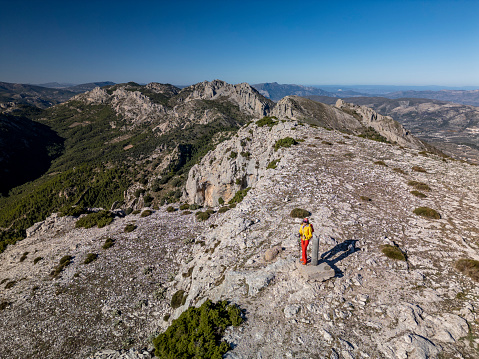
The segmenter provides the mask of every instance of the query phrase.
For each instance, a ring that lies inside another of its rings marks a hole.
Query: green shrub
[[[221,205],[225,204],[224,203],[224,199],[221,197],[219,198],[218,199],[218,203]]]
[[[236,203],[232,203],[227,206],[231,209],[236,207]]]
[[[188,215],[192,213],[191,211],[187,210],[186,210],[182,212],[182,215]]]
[[[198,220],[203,221],[205,221],[210,218],[210,213],[206,212],[201,212],[201,211],[194,214],[197,216]]]
[[[396,260],[401,260],[405,262],[406,258],[404,254],[399,248],[399,247],[387,244],[381,247],[381,250],[384,255],[389,258]]]
[[[43,257],[36,257],[33,262],[34,265],[38,263],[39,261],[43,259]]]
[[[293,218],[304,218],[309,216],[312,214],[308,211],[303,209],[297,208],[295,208],[291,211],[290,216]]]
[[[88,211],[84,208],[80,206],[65,206],[60,209],[59,215],[63,217],[64,216],[72,216],[77,217],[81,215],[82,214],[88,213]]]
[[[279,148],[283,147],[288,148],[292,146],[293,145],[297,145],[298,143],[296,140],[290,137],[287,137],[276,141],[274,147],[274,149],[276,152]]]
[[[404,174],[405,176],[406,172],[400,168],[393,168],[393,172],[394,171],[398,173],[403,174]]]
[[[428,207],[417,207],[413,212],[414,214],[427,218],[436,219],[440,219],[441,217],[439,213],[435,210]]]
[[[166,210],[168,212],[173,212],[177,210],[172,206],[168,206]]]
[[[277,168],[277,164],[279,163],[281,159],[277,159],[272,161],[267,165],[267,169],[275,169]]]
[[[249,186],[248,188],[241,190],[237,191],[235,194],[235,196],[227,203],[231,204],[235,203],[236,204],[241,202],[247,194],[248,192],[251,188]]]
[[[410,193],[419,198],[426,198],[427,196],[423,193],[416,190],[411,191]]]
[[[364,129],[363,129],[362,133],[358,136],[360,137],[376,141],[380,142],[389,143],[390,143],[387,139],[387,138],[378,133],[373,127],[369,127]]]
[[[201,208],[201,206],[197,204],[191,204],[189,207],[190,210],[196,210],[200,208]]]
[[[59,263],[50,274],[51,275],[54,277],[57,277],[67,266],[71,264],[73,257],[69,255],[66,255],[61,258]]]
[[[274,116],[266,116],[261,119],[257,121],[256,120],[256,125],[259,127],[267,126],[272,127],[278,123],[278,121],[273,121],[278,119]]]
[[[229,210],[230,210],[230,208],[226,206],[222,207],[218,210],[218,213],[223,213]]]
[[[150,194],[146,194],[143,198],[144,202],[145,207],[146,206],[150,206],[154,199]]]
[[[83,263],[86,264],[88,264],[92,262],[98,258],[98,254],[92,253],[88,253]]]
[[[141,211],[140,210],[136,210],[131,213],[134,215],[139,214]]]
[[[228,305],[227,301],[221,301],[216,304],[208,300],[198,308],[191,307],[186,311],[182,313],[178,319],[174,320],[165,332],[161,334],[152,341],[155,348],[155,356],[167,359],[186,358],[209,359],[221,359],[230,347],[222,338],[227,327],[231,325],[238,326],[242,323],[241,311],[236,305]]]
[[[22,262],[26,259],[29,253],[30,252],[24,252],[22,256],[19,261]]]
[[[187,296],[187,294],[182,290],[178,290],[172,297],[171,302],[171,304],[170,302],[172,308],[175,309],[185,304]]]
[[[180,205],[179,209],[182,210],[186,210],[190,208],[190,205],[186,203],[181,205]]]
[[[414,166],[413,165],[412,170],[418,172],[427,173],[427,171],[423,168],[419,166]]]
[[[125,209],[125,215],[129,215],[130,214],[134,211],[133,210],[132,208],[129,208]]]
[[[461,259],[456,262],[455,267],[456,269],[465,275],[469,276],[472,279],[477,282],[479,282],[479,261],[475,260],[467,259]]]
[[[229,157],[229,158],[233,159],[237,157],[237,152],[231,151]]]
[[[248,151],[244,152],[241,152],[240,155],[245,158],[248,159],[251,157],[251,153]]]
[[[76,222],[75,227],[78,228],[82,227],[87,229],[95,226],[96,225],[100,228],[104,227],[112,223],[114,216],[112,212],[106,210],[102,210],[95,213],[91,213],[81,218]]]
[[[140,216],[141,217],[145,217],[149,216],[154,212],[151,210],[146,210],[142,212]]]
[[[108,249],[114,245],[115,244],[115,240],[111,238],[107,238],[105,242],[102,247],[104,249]]]
[[[127,224],[124,229],[124,232],[129,233],[133,231],[137,228],[137,226],[133,224]]]
[[[375,160],[374,164],[383,166],[387,167],[387,165],[384,161],[380,160],[376,161]]]
[[[430,191],[431,189],[427,184],[420,182],[412,180],[408,182],[408,185],[413,187],[418,190],[426,191]]]

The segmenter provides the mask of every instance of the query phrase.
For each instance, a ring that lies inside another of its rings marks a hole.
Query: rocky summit
[[[136,84],[116,85],[77,96],[68,106],[76,102],[109,105],[118,117],[107,117],[113,129],[117,121],[123,132],[151,124],[166,132],[173,116],[180,127],[190,118],[200,121],[193,112],[195,108],[209,121],[210,115],[221,116],[222,103],[207,101],[231,101],[250,121],[215,146],[189,169],[185,186],[179,189],[180,202],[145,207],[146,201],[137,201],[135,206],[118,202],[111,211],[88,207],[88,214],[58,212],[26,229],[26,238],[0,252],[0,358],[151,358],[154,354],[153,339],[170,327],[188,309],[211,301],[225,300],[240,307],[244,323],[227,328],[223,338],[230,348],[223,358],[476,358],[479,352],[478,297],[479,269],[470,264],[479,259],[479,198],[478,167],[446,156],[418,139],[389,116],[382,116],[366,107],[338,101],[334,107],[289,95],[274,105],[245,84],[231,85],[216,81],[197,84],[182,90],[169,85],[151,84],[140,94]],[[319,265],[300,265],[299,227],[303,217],[308,215],[319,243]],[[126,192],[139,190],[136,181]]]

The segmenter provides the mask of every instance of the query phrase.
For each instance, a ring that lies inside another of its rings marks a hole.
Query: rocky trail
[[[1,325],[0,357],[7,358],[41,355],[46,358],[72,357],[127,358],[150,357],[149,337],[167,326],[191,305],[199,305],[206,299],[228,299],[244,309],[246,321],[241,327],[229,329],[225,338],[233,348],[225,358],[473,358],[479,355],[477,313],[479,292],[474,282],[457,271],[453,266],[459,258],[479,259],[479,200],[478,167],[419,151],[288,121],[279,121],[276,125],[260,127],[253,123],[241,129],[235,137],[220,144],[190,171],[185,198],[218,208],[219,197],[227,201],[239,190],[251,187],[243,201],[225,213],[215,213],[206,222],[198,222],[194,214],[168,213],[165,206],[144,219],[139,214],[117,219],[105,228],[75,229],[73,217],[51,217],[26,239],[0,254],[0,298],[7,305],[0,311]],[[306,279],[297,263],[299,252],[297,233],[301,219],[291,218],[290,213],[295,207],[311,211],[310,219],[320,240],[320,257],[335,270],[335,277],[323,282],[316,282]],[[380,250],[384,244],[400,246],[408,261],[396,261],[385,256]],[[73,261],[58,278],[52,279],[49,273],[63,255],[73,255]],[[412,213],[416,207],[431,207],[440,213],[441,219],[424,218]],[[413,196],[410,181],[422,182],[430,187],[425,199]],[[186,293],[184,305],[176,309],[170,307],[170,299],[180,289]],[[274,149],[276,141],[288,137],[303,141],[288,148]],[[275,246],[282,248],[270,262],[265,260],[265,252]],[[99,253],[97,260],[89,264],[82,264],[87,253]],[[101,248],[107,237],[116,239],[115,245],[106,251]],[[123,232],[129,222],[139,226],[131,233]],[[276,168],[266,168],[277,159]]]

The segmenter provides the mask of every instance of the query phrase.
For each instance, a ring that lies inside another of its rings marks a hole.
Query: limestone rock
[[[277,256],[282,250],[283,249],[279,246],[275,246],[275,247],[267,249],[265,252],[264,257],[265,260],[269,262],[270,261],[274,260]]]

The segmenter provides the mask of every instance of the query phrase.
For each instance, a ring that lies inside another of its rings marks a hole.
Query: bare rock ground
[[[127,216],[102,229],[73,229],[74,219],[52,220],[53,226],[7,249],[0,257],[1,300],[10,304],[0,311],[2,326],[0,346],[0,358],[40,356],[48,358],[81,357],[113,358],[142,356],[150,335],[165,328],[189,306],[201,304],[206,298],[231,300],[244,308],[246,321],[241,327],[228,330],[226,339],[233,347],[226,358],[473,358],[478,356],[479,345],[477,315],[479,292],[474,282],[453,269],[458,258],[479,259],[478,246],[479,196],[478,167],[430,155],[422,155],[416,150],[345,135],[340,132],[298,125],[294,122],[277,133],[278,138],[289,136],[305,141],[288,149],[270,150],[273,143],[254,131],[250,147],[265,145],[264,151],[250,152],[261,164],[251,190],[239,205],[223,214],[214,214],[208,221],[197,223],[192,214],[168,213],[162,208],[149,217]],[[294,207],[308,209],[320,242],[321,258],[335,270],[335,277],[323,283],[309,282],[300,276],[296,266],[299,250],[296,234],[300,221],[289,216]],[[407,254],[407,261],[394,261],[381,254],[380,245],[396,243]],[[49,274],[62,256],[68,254],[75,257],[59,279],[52,280]],[[432,188],[423,200],[411,194],[410,179],[426,183]],[[419,206],[431,207],[441,213],[441,219],[426,219],[412,213]],[[178,289],[187,292],[185,305],[175,310],[169,307],[170,298]],[[265,251],[279,244],[283,250],[271,261],[264,261]],[[83,259],[89,252],[100,253],[97,260],[85,266]],[[108,236],[118,241],[106,251],[100,248]],[[139,227],[131,233],[123,233],[124,226],[133,221]],[[262,167],[274,158],[280,159],[275,170]],[[207,170],[211,162],[204,160],[199,171]],[[168,322],[162,318],[167,312],[172,314]],[[423,168],[425,172],[413,171],[414,165]],[[230,141],[241,141],[242,132]],[[29,252],[26,259],[19,261],[25,252]],[[225,153],[210,153],[218,158]],[[33,265],[36,257],[45,258]]]

